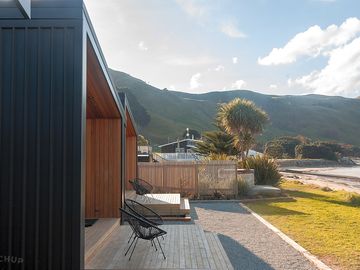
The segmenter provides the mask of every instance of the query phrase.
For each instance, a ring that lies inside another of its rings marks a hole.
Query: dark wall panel
[[[82,122],[84,118],[82,114],[82,104],[84,99],[82,89],[82,60],[83,54],[82,21],[68,21],[62,27],[59,23],[24,21],[24,26],[10,27],[12,23],[8,21],[0,21],[0,256],[12,256],[13,262],[0,264],[0,269],[79,269],[82,265],[82,248],[83,234],[81,210],[81,197],[83,181],[82,168]]]
[[[82,18],[83,14],[83,0],[31,0],[31,18],[34,19],[69,19]],[[21,11],[17,6],[16,2],[17,0],[0,0],[0,18],[9,19],[25,19],[24,15]]]

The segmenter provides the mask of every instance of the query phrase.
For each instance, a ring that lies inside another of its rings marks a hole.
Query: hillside
[[[351,144],[360,145],[360,100],[340,97],[333,97],[317,95],[293,96],[285,96],[267,95],[245,90],[224,91],[201,94],[193,94],[159,89],[148,84],[125,73],[111,70],[110,72],[118,90],[127,94],[136,121],[141,133],[151,140],[152,144],[166,143],[170,139],[175,139],[180,136],[187,127],[201,132],[214,129],[213,120],[219,103],[229,101],[236,97],[246,98],[253,101],[269,114],[271,121],[266,127],[264,134],[260,135],[258,140],[265,141],[277,136],[301,134],[314,139],[332,140]]]

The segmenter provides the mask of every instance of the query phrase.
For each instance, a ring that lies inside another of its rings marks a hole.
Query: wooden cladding
[[[126,176],[125,178],[126,184],[126,188],[129,190],[130,186],[128,181],[133,178],[137,177],[137,137],[135,136],[127,136],[126,139],[126,160],[125,158],[126,164],[126,168],[125,172]]]
[[[87,109],[87,118],[120,118],[120,114],[113,96],[107,81],[105,77],[91,43],[88,40],[87,45]]]
[[[125,185],[126,189],[132,189],[132,188],[129,183],[129,180],[134,178],[137,177],[137,135],[129,113],[128,109],[126,109],[126,147],[125,160],[126,164],[125,175],[125,181],[126,181]]]
[[[134,123],[133,124],[132,119],[128,110],[127,108],[126,111],[126,134],[127,138],[129,136],[134,136],[136,137],[137,135],[135,130]]]
[[[85,218],[110,218],[119,217],[119,207],[121,207],[121,119],[87,119],[86,136],[86,201]]]

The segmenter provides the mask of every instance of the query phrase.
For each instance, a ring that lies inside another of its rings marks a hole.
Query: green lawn
[[[360,269],[360,207],[352,206],[347,200],[348,193],[340,191],[324,191],[313,186],[299,184],[299,183],[285,181],[280,186],[296,201],[290,202],[256,202],[247,204],[252,210],[259,214],[305,248],[322,260],[322,261],[335,269]]]

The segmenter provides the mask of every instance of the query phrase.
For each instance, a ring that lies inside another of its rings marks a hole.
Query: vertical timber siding
[[[69,20],[65,22],[41,20],[37,21],[0,21],[0,162],[0,255],[22,258],[23,263],[17,265],[12,263],[0,266],[6,269],[78,269],[82,267],[82,237],[81,195],[83,191],[82,184],[82,122],[84,118],[82,111],[83,94],[82,89],[82,61],[83,57],[82,22]]]
[[[86,206],[85,218],[112,218],[119,217],[119,209],[121,206],[121,125],[122,127],[121,119],[86,119],[87,126],[86,131],[87,134],[86,139]]]
[[[126,137],[126,184],[129,185],[129,180],[137,177],[137,141],[137,137],[133,136],[129,137]]]

